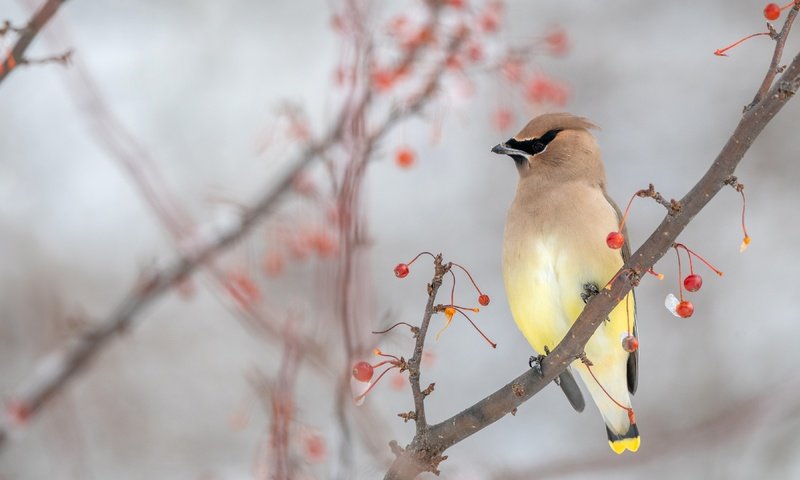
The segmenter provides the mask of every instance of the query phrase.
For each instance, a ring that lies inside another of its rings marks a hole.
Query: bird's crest
[[[532,120],[513,138],[520,141],[538,138],[550,131],[559,130],[581,130],[598,129],[598,127],[586,118],[577,116],[567,113],[550,113],[541,115]]]

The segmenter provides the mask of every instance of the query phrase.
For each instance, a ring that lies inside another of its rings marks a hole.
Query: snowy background
[[[639,389],[634,401],[643,444],[637,455],[613,456],[596,410],[575,414],[556,388],[548,388],[509,417],[449,450],[442,478],[532,478],[536,475],[575,478],[799,478],[800,470],[799,324],[797,311],[800,231],[796,133],[800,110],[797,100],[790,102],[751,148],[737,174],[747,187],[750,249],[740,255],[740,197],[731,189],[723,190],[683,233],[682,240],[726,273],[722,279],[707,273],[691,319],[676,319],[663,306],[664,296],[677,290],[674,254],[656,265],[667,277],[662,283],[649,277],[637,291],[641,341]],[[288,99],[306,107],[313,125],[324,125],[331,115],[330,80],[338,55],[327,2],[73,0],[62,7],[48,30],[32,47],[31,56],[64,51],[66,38],[113,112],[150,152],[171,190],[198,220],[215,218],[221,207],[209,199],[221,196],[247,205],[262,190],[283,159],[259,154],[259,140],[277,106]],[[101,145],[75,81],[78,70],[49,65],[21,68],[0,85],[0,377],[0,396],[13,391],[40,357],[74,332],[63,318],[101,319],[120,299],[145,266],[174,258],[173,244],[128,177]],[[267,420],[255,403],[244,373],[255,365],[270,372],[280,357],[274,346],[252,337],[201,284],[188,301],[172,293],[151,308],[23,431],[17,432],[0,455],[0,479],[67,478],[249,478]],[[760,83],[773,49],[765,37],[747,42],[722,59],[711,52],[744,35],[764,29],[760,2],[507,2],[509,27],[500,34],[507,42],[521,42],[557,24],[570,34],[571,53],[564,59],[542,59],[542,69],[568,83],[572,98],[566,108],[597,122],[612,195],[620,204],[651,181],[667,197],[681,197],[710,165]],[[481,326],[500,346],[492,351],[465,323],[455,323],[431,349],[437,357],[422,378],[437,385],[427,404],[432,422],[448,417],[501,386],[524,370],[531,350],[513,324],[503,296],[500,253],[504,216],[517,179],[511,162],[488,151],[517,130],[497,132],[489,122],[498,97],[497,81],[478,81],[476,92],[445,118],[440,143],[431,144],[430,124],[417,120],[398,130],[369,169],[366,202],[371,226],[374,327],[383,326],[382,313],[416,322],[423,308],[429,268],[423,263],[400,283],[391,268],[422,250],[438,251],[467,266],[495,301],[477,317]],[[297,385],[303,421],[321,431],[332,446],[337,440],[330,399],[319,395],[320,379],[303,372]],[[410,394],[385,384],[367,399],[393,427],[384,440],[409,441],[413,427],[392,418],[411,407]],[[634,249],[660,221],[664,210],[651,201],[637,201],[628,223]],[[400,171],[391,160],[392,147],[408,142],[420,155],[413,169]],[[30,14],[24,2],[0,0],[0,18],[22,23]],[[385,468],[361,451],[358,478],[377,478]],[[279,288],[302,295],[311,282],[297,273]],[[230,416],[246,405],[253,416],[244,428],[231,428]],[[410,352],[410,343],[396,336],[395,352]],[[800,35],[795,31],[785,51],[797,52]]]

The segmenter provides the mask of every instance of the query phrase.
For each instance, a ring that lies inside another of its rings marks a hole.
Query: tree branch
[[[342,108],[329,133],[316,142],[309,143],[303,151],[254,205],[244,211],[237,225],[210,242],[185,255],[166,268],[149,276],[144,282],[139,282],[109,316],[68,343],[59,350],[41,359],[33,372],[10,398],[10,407],[15,413],[12,420],[24,422],[40,409],[48,400],[86,365],[116,333],[125,331],[142,309],[188,277],[199,267],[212,259],[219,253],[233,245],[253,228],[261,217],[272,209],[283,194],[291,188],[297,175],[326,150],[341,141],[349,124],[352,108],[359,110],[366,108],[372,97],[367,92],[357,101],[356,105]],[[367,137],[367,144],[371,146],[400,121],[418,113],[436,93],[447,65],[446,61],[441,61],[432,71],[416,95],[403,105],[396,105]],[[456,35],[448,45],[446,53],[454,52],[462,43],[465,35]],[[0,448],[8,436],[2,424],[0,424]],[[43,11],[47,10],[45,5],[31,22],[39,22]],[[49,19],[55,10],[44,18]]]
[[[417,434],[411,443],[398,457],[388,470],[385,479],[400,479],[413,478],[424,471],[430,471],[429,465],[432,459],[439,458],[446,449],[485,428],[513,411],[520,405],[532,397],[552,381],[583,352],[584,347],[594,332],[612,310],[638,282],[641,275],[651,269],[658,260],[664,256],[680,234],[692,220],[722,188],[758,135],[800,87],[800,54],[798,54],[778,80],[754,106],[745,112],[733,133],[706,173],[680,201],[681,209],[668,214],[658,227],[626,263],[609,286],[592,298],[563,339],[542,363],[542,375],[531,369],[487,397],[457,414]],[[780,41],[776,46],[775,58],[779,59],[783,45]],[[792,20],[796,16],[800,5],[796,4],[790,13]],[[786,35],[791,22],[788,18],[781,35]]]
[[[124,332],[136,316],[148,305],[192,274],[196,269],[239,240],[256,224],[257,220],[271,209],[283,193],[290,188],[296,175],[312,161],[323,149],[340,138],[342,130],[341,118],[321,141],[309,144],[292,165],[281,175],[276,183],[251,207],[244,211],[240,222],[234,227],[223,233],[214,241],[201,246],[195,251],[180,258],[167,268],[150,276],[143,282],[138,283],[105,320],[95,325],[57,351],[41,359],[32,374],[10,399],[19,421],[25,421],[58,391],[64,384],[78,373],[108,342],[114,334]],[[0,427],[0,447],[7,436]]]
[[[442,284],[443,276],[451,269],[451,264],[443,264],[442,254],[434,256],[434,265],[435,271],[431,283],[427,285],[429,295],[421,323],[418,329],[414,331],[415,339],[414,353],[407,363],[409,372],[409,377],[415,409],[413,414],[401,414],[405,420],[409,418],[414,419],[416,423],[416,434],[412,443],[404,452],[425,452],[429,450],[426,442],[428,438],[427,433],[430,428],[426,420],[424,400],[430,392],[431,387],[423,391],[420,385],[420,366],[423,354],[425,339],[432,315],[436,312],[435,302],[438,291]],[[442,459],[432,455],[428,459],[418,455],[410,455],[400,454],[385,478],[390,479],[400,479],[415,475],[414,471],[421,462],[427,462],[424,470],[436,471],[436,466]],[[392,447],[398,451],[403,450],[398,447]]]
[[[25,59],[24,54],[36,36],[44,25],[51,19],[58,9],[66,0],[47,0],[42,6],[34,15],[25,27],[21,29],[21,33],[10,53],[0,64],[0,83],[12,72],[17,65],[27,63]]]
[[[768,69],[764,79],[753,100],[745,109],[749,109],[756,105],[767,93],[772,85],[777,74],[780,73],[779,64],[787,38],[798,12],[798,6],[800,6],[800,0],[795,0],[795,7],[788,12],[784,25],[779,33],[772,38],[776,41],[776,46]],[[770,32],[774,32],[770,24]]]

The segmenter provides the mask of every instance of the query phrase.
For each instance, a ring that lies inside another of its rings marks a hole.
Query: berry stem
[[[629,308],[629,304],[630,294],[626,295],[626,307],[627,327],[627,332],[629,336],[632,336],[631,330],[630,312]]]
[[[452,268],[449,272],[451,275],[453,280],[451,290],[451,294],[450,298],[451,302],[450,301],[451,307],[454,303],[454,295],[456,283],[456,278],[452,270]]]
[[[606,284],[603,289],[606,290],[610,290],[612,286],[612,285],[617,279],[620,275],[624,274],[628,277],[636,273],[631,269],[624,268],[620,270],[619,270]]]
[[[450,306],[456,309],[466,310],[472,312],[477,313],[481,310],[477,307],[466,307],[452,304],[448,306]]]
[[[639,190],[631,196],[631,197],[622,216],[619,226],[618,232],[622,233],[628,215],[634,199],[639,196],[647,190]]]
[[[743,200],[742,209],[741,220],[742,228],[744,236],[742,244],[740,251],[744,250],[750,242],[750,237],[747,232],[746,227],[745,221],[746,205],[746,200],[744,192],[744,185],[741,185],[741,187],[737,189],[741,195]]]
[[[771,32],[760,32],[758,33],[752,34],[745,37],[728,46],[721,49],[718,49],[713,53],[718,56],[728,56],[725,52],[735,47],[749,39],[758,36],[771,35]]]
[[[460,309],[456,308],[457,311],[466,318],[475,329],[492,347],[492,348],[496,348],[497,344],[490,340],[481,330],[471,319],[467,314]]]
[[[372,365],[373,369],[375,369],[387,364],[397,366],[399,359],[397,360],[384,360],[375,364],[376,365]]]
[[[615,404],[628,412],[629,419],[631,423],[635,423],[635,418],[633,410],[631,407],[627,407],[622,404],[615,399],[605,388],[599,381],[593,372],[590,365],[585,362],[583,362],[592,377],[597,384],[609,399]]]
[[[680,301],[683,302],[683,280],[681,260],[680,251],[678,246],[682,244],[674,244],[673,247],[675,249],[677,257],[678,269],[679,296]],[[688,248],[687,251],[688,253]]]
[[[419,257],[423,255],[427,255],[433,258],[434,259],[436,258],[433,254],[427,251],[423,251],[418,254],[410,261],[405,265],[409,266],[415,262]]]
[[[386,373],[394,368],[398,368],[396,365],[392,365],[383,371],[375,380],[375,381],[370,384],[366,391],[354,398],[356,402],[360,402],[375,386]]]
[[[459,264],[455,263],[452,263],[452,265],[457,267],[464,271],[477,291],[479,295],[482,295],[483,293],[480,289],[467,269]]]
[[[647,274],[648,273],[656,277],[660,280],[662,280],[664,279],[664,275],[653,270],[655,269],[651,268],[647,270]]]
[[[376,348],[373,353],[377,356],[379,356],[387,358],[391,358],[398,362],[401,360],[397,357],[398,356],[383,353],[380,349]],[[377,365],[373,365],[373,368],[379,366]]]
[[[689,248],[685,244],[679,243],[675,243],[674,246],[676,248],[682,248],[686,251],[689,258],[691,265],[691,257],[694,256],[700,260],[709,268],[713,271],[719,276],[723,276],[723,272],[722,272],[717,269],[701,256]]]
[[[375,334],[383,334],[387,333],[393,329],[400,325],[404,325],[407,326],[412,329],[416,327],[406,322],[401,322],[396,323],[384,330],[380,331],[373,331],[370,333]]]

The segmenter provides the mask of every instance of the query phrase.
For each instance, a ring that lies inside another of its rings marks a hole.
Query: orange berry
[[[778,19],[781,13],[781,9],[780,6],[774,3],[770,3],[765,6],[763,13],[766,19],[773,21]]]
[[[394,272],[397,278],[404,278],[408,275],[409,271],[409,268],[407,264],[401,263],[394,268]]]
[[[353,377],[357,380],[364,383],[369,382],[372,378],[374,371],[373,367],[368,362],[364,361],[358,361],[354,366],[352,372]]]
[[[683,283],[686,290],[690,292],[694,292],[698,291],[701,287],[703,282],[701,276],[697,274],[691,274],[685,278]]]
[[[607,239],[606,237],[606,242],[609,248],[614,249],[620,249],[624,244],[625,239],[623,233],[614,231],[608,234]]]
[[[413,151],[409,148],[405,147],[401,147],[396,151],[395,156],[395,162],[399,167],[404,168],[410,168],[414,164],[415,160],[415,155]]]
[[[324,461],[326,456],[326,446],[325,441],[321,436],[314,434],[306,439],[305,444],[306,458],[313,463],[320,463]]]
[[[691,302],[684,300],[677,305],[675,309],[676,313],[682,318],[687,318],[692,316],[694,308]]]
[[[639,342],[637,338],[631,335],[627,335],[622,341],[622,346],[625,351],[631,353],[637,351],[639,346]]]

